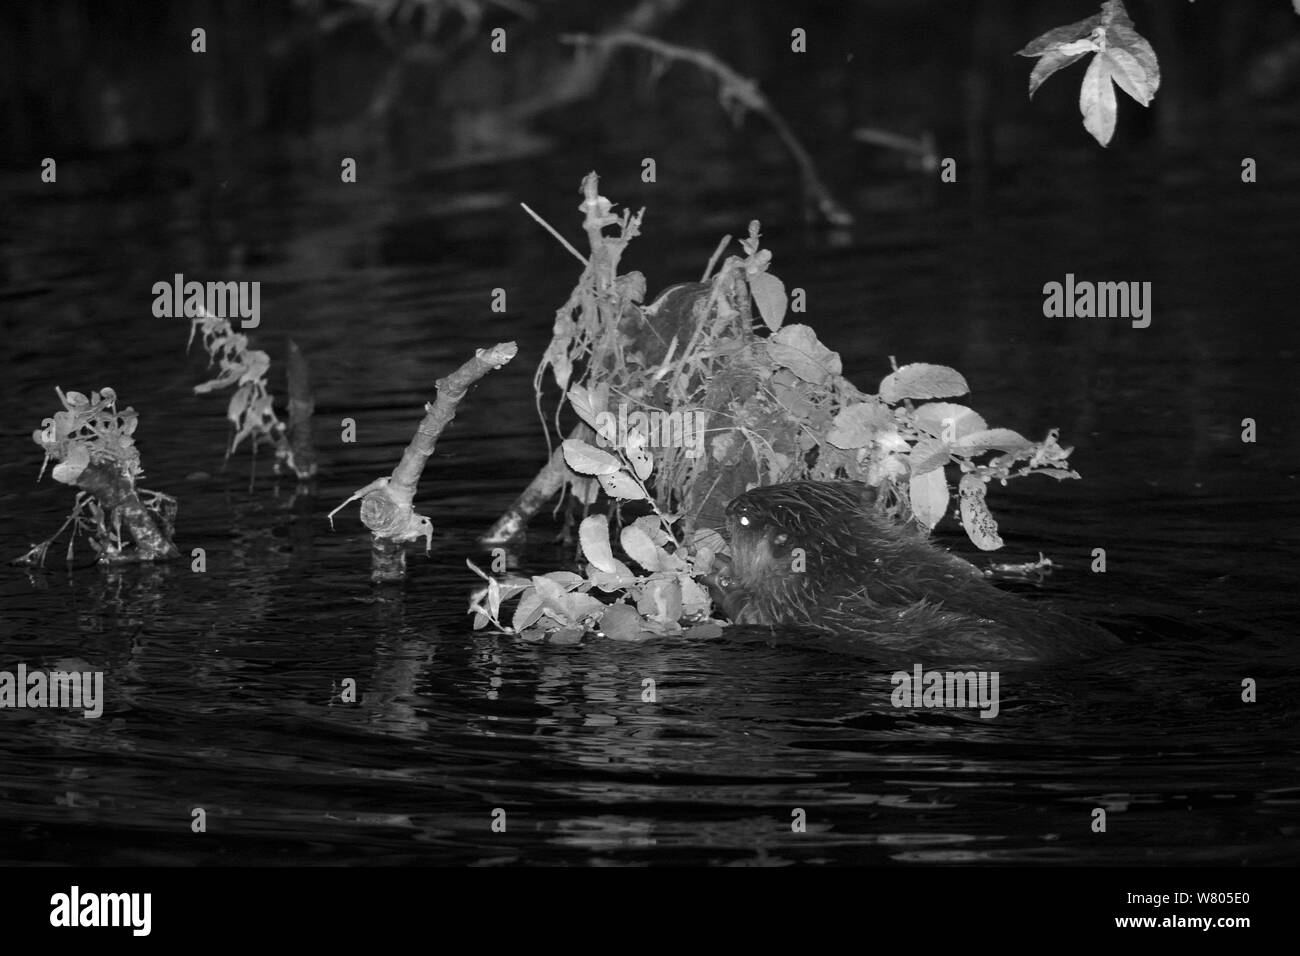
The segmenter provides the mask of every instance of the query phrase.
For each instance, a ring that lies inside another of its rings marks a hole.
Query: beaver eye
[[[741,516],[739,519],[739,525],[747,527],[750,523],[749,518],[745,516]]]

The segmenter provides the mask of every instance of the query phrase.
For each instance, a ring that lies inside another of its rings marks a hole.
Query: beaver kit
[[[720,563],[711,580],[718,603],[734,623],[858,638],[883,651],[926,657],[1044,660],[1089,656],[1119,644],[1116,638],[1099,628],[992,586],[974,565],[931,544],[921,532],[880,512],[874,491],[862,483],[798,481],[753,489],[734,498],[726,507],[731,559]]]

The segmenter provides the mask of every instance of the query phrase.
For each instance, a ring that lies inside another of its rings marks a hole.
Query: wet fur
[[[712,584],[723,611],[736,623],[860,637],[881,649],[922,657],[1038,660],[1087,656],[1117,644],[1114,637],[1096,627],[993,587],[971,563],[935,547],[919,532],[879,513],[872,490],[857,482],[794,482],[755,489],[735,498],[727,507],[731,560],[716,571]],[[803,548],[806,566],[801,572],[793,569],[795,548]]]

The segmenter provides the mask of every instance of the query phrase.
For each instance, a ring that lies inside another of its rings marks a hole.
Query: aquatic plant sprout
[[[177,501],[164,493],[136,488],[136,480],[144,475],[133,436],[140,422],[134,408],[117,409],[115,391],[108,387],[87,394],[55,388],[64,409],[43,420],[42,427],[32,433],[33,440],[45,453],[38,481],[53,460],[52,477],[57,481],[80,489],[68,518],[52,536],[33,546],[13,563],[42,566],[49,548],[65,529],[72,528],[66,558],[70,564],[77,534],[85,534],[102,562],[111,563],[134,560],[160,560],[178,555],[172,540]]]
[[[228,320],[201,309],[200,314],[192,317],[187,349],[192,345],[196,333],[201,333],[201,342],[209,357],[209,364],[216,364],[220,370],[217,376],[194,387],[195,394],[204,394],[235,386],[227,408],[227,417],[235,428],[225,456],[227,460],[247,438],[255,454],[260,443],[270,443],[275,449],[275,472],[286,469],[304,481],[316,473],[316,464],[310,441],[310,419],[312,404],[305,362],[294,343],[289,343],[289,381],[291,422],[287,425],[276,414],[267,378],[271,357],[264,351],[250,348],[248,337],[235,331]],[[300,426],[294,421],[294,410],[307,424]]]

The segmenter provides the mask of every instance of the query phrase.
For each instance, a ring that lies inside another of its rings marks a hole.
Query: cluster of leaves
[[[32,433],[33,440],[46,454],[37,480],[53,460],[52,478],[61,483],[76,487],[87,468],[93,465],[112,469],[125,487],[136,491],[142,504],[170,534],[177,508],[175,499],[163,493],[135,488],[135,482],[143,473],[133,436],[140,421],[134,408],[116,409],[116,392],[108,386],[87,396],[77,391],[65,391],[55,388],[64,409],[43,420],[42,427]],[[122,555],[128,543],[116,515],[111,516],[94,494],[79,490],[70,514],[54,535],[35,545],[14,563],[43,566],[49,548],[67,528],[71,528],[66,559],[70,564],[77,534],[84,534],[102,559],[113,560]]]
[[[1001,547],[995,523],[984,504],[985,483],[1037,472],[1058,478],[1076,477],[1053,431],[1036,443],[1007,428],[991,429],[979,414],[963,405],[928,400],[958,397],[970,391],[963,377],[953,369],[919,362],[896,369],[882,380],[877,394],[865,394],[844,376],[840,356],[822,343],[809,325],[784,323],[789,302],[782,282],[769,271],[771,252],[760,248],[757,222],[741,245],[747,256],[730,260],[719,275],[707,304],[714,314],[699,325],[705,332],[685,347],[675,368],[648,371],[669,383],[666,393],[671,411],[708,413],[708,455],[692,459],[673,448],[662,449],[667,487],[656,488],[661,508],[684,501],[686,514],[720,514],[720,502],[710,502],[710,494],[734,468],[749,476],[746,485],[795,480],[858,479],[879,490],[899,521],[914,518],[929,530],[944,516],[949,500],[946,466],[961,470],[961,522],[971,540],[984,550]],[[594,427],[608,394],[645,395],[647,371],[630,355],[610,382],[568,390],[569,402],[582,419]],[[748,289],[738,309],[725,294],[729,273]],[[767,334],[754,335],[747,307],[751,295]],[[730,487],[726,499],[748,488]]]
[[[635,271],[619,276],[586,273],[566,303],[557,313],[553,337],[535,376],[535,388],[540,405],[543,377],[548,368],[565,395],[556,410],[556,420],[567,402],[590,425],[594,419],[577,407],[585,401],[588,413],[604,412],[610,395],[639,410],[710,414],[708,384],[745,359],[745,352],[753,346],[751,298],[769,329],[779,330],[789,305],[783,283],[768,271],[772,253],[760,248],[759,224],[755,221],[741,244],[746,256],[730,256],[710,282],[688,294],[683,286],[672,286],[651,305],[642,306],[646,285],[644,275]],[[681,448],[667,446],[657,449],[664,460],[654,492],[662,511],[683,503],[689,515],[698,510],[689,490],[700,479],[699,460],[686,456]],[[574,471],[569,480],[579,501],[595,503],[601,489],[597,478]],[[619,252],[639,231],[641,215],[625,216],[621,220],[607,214],[607,220],[620,225]],[[785,345],[792,362],[800,362],[801,326],[779,336],[776,348]],[[657,329],[649,339],[636,337],[647,328]],[[674,319],[669,308],[681,313]]]
[[[276,471],[282,463],[291,462],[292,454],[286,439],[287,429],[275,412],[267,378],[270,365],[269,355],[263,351],[249,348],[248,337],[235,331],[227,319],[215,316],[203,310],[201,314],[193,318],[187,348],[192,344],[196,332],[200,332],[202,343],[209,356],[209,365],[216,364],[221,371],[215,378],[194,387],[194,393],[204,394],[232,386],[236,387],[227,408],[227,416],[235,430],[226,453],[227,460],[245,439],[250,439],[254,453],[260,443],[270,443],[276,448]]]
[[[566,462],[577,472],[595,477],[616,501],[645,501],[653,511],[621,527],[618,544],[640,573],[613,553],[608,519],[604,514],[588,515],[579,526],[579,541],[586,562],[581,573],[558,571],[526,579],[495,580],[467,560],[468,566],[488,583],[470,597],[475,630],[491,625],[503,633],[518,633],[524,640],[575,643],[592,631],[616,640],[638,641],[665,636],[709,637],[719,634],[718,624],[708,620],[713,610],[709,593],[694,579],[710,572],[715,551],[699,542],[694,549],[685,548],[672,534],[677,517],[659,512],[645,484],[653,468],[653,455],[646,450],[645,436],[633,430],[617,457],[578,439],[566,439],[563,449]],[[519,600],[508,626],[501,619],[502,604],[518,595]],[[607,595],[606,601],[593,596],[593,591]]]
[[[1048,77],[1089,54],[1094,54],[1081,84],[1080,105],[1084,127],[1103,147],[1109,143],[1115,130],[1117,105],[1114,89],[1116,85],[1144,107],[1149,105],[1159,87],[1160,73],[1157,57],[1150,43],[1137,33],[1121,0],[1108,0],[1101,6],[1101,13],[1075,23],[1048,31],[1018,51],[1018,55],[1040,58],[1029,76],[1029,94],[1030,98]]]
[[[64,391],[56,387],[56,392],[65,409],[42,421],[42,427],[32,433],[33,441],[43,449],[45,456],[40,473],[42,477],[51,460],[57,463],[51,474],[60,483],[75,485],[79,476],[92,461],[111,465],[126,479],[132,481],[141,474],[140,458],[132,436],[138,426],[138,416],[133,408],[116,409],[116,392],[111,387],[92,392],[89,397],[78,391]]]
[[[946,466],[955,465],[961,473],[959,485],[961,522],[970,540],[983,550],[994,550],[1002,546],[996,523],[985,503],[987,483],[1036,473],[1059,479],[1080,477],[1068,465],[1070,449],[1059,446],[1055,429],[1042,442],[1033,442],[1009,428],[990,428],[978,413],[964,405],[941,401],[913,401],[963,396],[969,390],[963,377],[952,368],[915,362],[894,370],[882,380],[878,392],[840,408],[824,440],[838,454],[844,476],[858,478],[877,488],[884,485],[919,524],[930,530],[943,518],[951,501]],[[848,452],[854,456],[848,463],[842,456]]]

